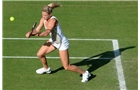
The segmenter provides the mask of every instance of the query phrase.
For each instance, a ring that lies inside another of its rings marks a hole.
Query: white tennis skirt
[[[62,42],[56,43],[58,42],[53,42],[52,38],[49,39],[49,40],[52,44],[52,45],[58,49],[59,50],[67,50],[69,47],[69,43],[67,38],[65,37],[63,37],[61,41]]]

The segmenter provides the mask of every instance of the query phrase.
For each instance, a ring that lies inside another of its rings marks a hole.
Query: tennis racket
[[[30,37],[34,30],[36,26],[37,22],[34,22],[33,27],[32,25],[30,36],[28,37]]]

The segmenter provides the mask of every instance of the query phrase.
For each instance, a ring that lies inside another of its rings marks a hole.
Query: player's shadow
[[[120,53],[124,51],[126,51],[124,50],[135,48],[135,46],[130,46],[132,47],[121,48],[118,50],[112,51],[108,51],[95,55],[85,59],[79,62],[75,63],[74,64],[74,65],[79,66],[87,65],[89,68],[87,69],[89,72],[93,72],[95,70],[108,63],[116,57],[122,54]],[[116,54],[115,56],[114,53],[115,52],[116,52]],[[115,51],[120,51],[118,52]]]
[[[107,64],[116,57],[120,55],[121,55],[122,52],[128,49],[136,48],[134,47],[136,46],[131,46],[129,47],[121,48],[117,50],[113,51],[108,51],[95,55],[85,59],[79,62],[73,63],[73,65],[80,66],[82,66],[87,65],[88,67],[87,71],[88,70],[90,72],[92,72],[101,67]],[[61,67],[57,69],[52,72],[53,73],[58,72],[56,71],[62,70],[65,68]],[[92,77],[90,79],[94,78],[97,76],[92,74]],[[114,51],[116,53],[114,56]]]

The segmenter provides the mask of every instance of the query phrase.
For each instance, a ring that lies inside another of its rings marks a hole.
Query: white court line
[[[80,38],[68,38],[68,40],[76,40],[74,41],[79,40],[84,41],[82,40],[89,41],[108,41],[117,40],[115,39],[88,39],[82,38],[84,39]],[[1,38],[4,40],[48,40],[50,38]]]
[[[120,53],[121,54],[119,50],[118,40],[112,40],[114,52],[115,57],[115,61],[117,70],[118,77],[120,90],[127,90],[124,76],[123,69],[121,61]]]
[[[4,56],[1,58],[20,58],[18,59],[23,58],[39,58],[36,56]],[[88,57],[68,57],[71,59],[86,59],[90,57]],[[48,56],[45,58],[54,59],[60,59],[60,57],[52,57]],[[108,59],[106,60],[111,59],[113,58],[105,58],[95,57],[91,59]]]

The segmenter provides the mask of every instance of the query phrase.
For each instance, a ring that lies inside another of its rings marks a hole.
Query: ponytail
[[[56,8],[57,8],[62,6],[58,3],[52,3],[48,4],[48,5],[43,7],[42,11],[48,13],[48,14],[52,13],[53,9]]]
[[[61,6],[59,3],[51,3],[47,5],[52,8],[52,9],[57,8]]]

